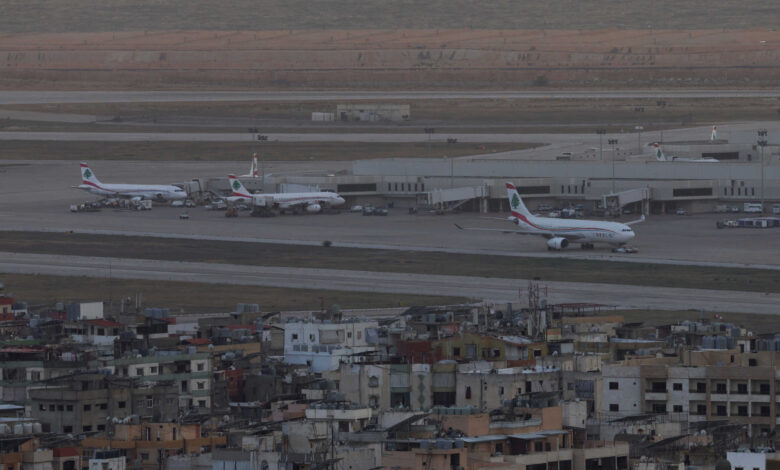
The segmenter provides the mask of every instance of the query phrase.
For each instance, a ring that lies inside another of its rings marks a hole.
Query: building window
[[[748,414],[747,410],[747,406],[738,406],[738,415],[741,416],[747,416]]]
[[[149,459],[149,453],[147,452],[141,452],[141,459],[145,461],[148,461]]]
[[[91,432],[92,430],[92,426],[90,425],[85,425],[83,426],[82,427],[82,432]]]
[[[86,404],[84,405],[83,406],[83,411],[89,411],[91,410],[91,406],[90,404]]]
[[[461,352],[461,351],[460,347],[454,347],[453,350],[453,355],[457,357],[460,356]]]
[[[197,382],[197,387],[199,390],[203,390],[205,387],[205,386],[204,382]]]
[[[136,369],[136,375],[139,376],[144,376],[144,369],[140,367]]]
[[[196,367],[197,369],[197,371],[203,371],[205,367],[205,364],[203,363],[198,363]]]
[[[652,407],[652,412],[655,413],[666,413],[666,405],[664,404],[653,404]]]
[[[673,412],[677,413],[681,413],[683,412],[683,408],[682,405],[673,405]]]
[[[117,405],[118,407],[118,408],[122,409],[126,407],[126,402],[124,401],[119,401]]]
[[[696,385],[696,392],[699,393],[706,393],[706,382],[698,382]]]
[[[505,387],[501,386],[499,388],[499,394],[503,396],[504,394],[504,388]]]
[[[720,405],[716,407],[716,415],[719,416],[726,416],[727,414],[726,410],[726,406],[722,405]]]
[[[39,410],[42,411],[46,411],[46,405],[42,404],[39,405]]]
[[[49,411],[55,411],[55,407],[56,408],[54,404],[50,404],[49,407]]]
[[[298,340],[298,334],[292,334],[291,337],[292,340]]]
[[[535,442],[534,444],[534,448],[535,452],[541,452],[543,448],[543,446],[542,442]]]
[[[618,412],[619,410],[619,404],[614,404],[614,403],[609,405],[609,411],[612,412]]]
[[[471,397],[471,388],[470,386],[466,386],[465,391],[465,397],[466,399],[470,399]]]
[[[682,391],[683,388],[682,383],[673,383],[673,390],[676,391]]]
[[[609,389],[612,390],[618,390],[619,388],[619,383],[617,382],[609,382]]]
[[[72,433],[73,429],[74,428],[70,425],[66,426],[63,426],[63,432],[66,433]]]
[[[102,403],[98,405],[100,410],[106,410],[107,408],[107,403]]]
[[[101,425],[97,425],[97,431],[105,431],[105,424],[99,424]]]
[[[379,386],[379,380],[377,376],[370,376],[368,382],[368,386],[372,388],[375,388]]]
[[[154,366],[152,367],[150,367],[150,374],[157,374],[158,370],[158,367]]]
[[[57,408],[58,411],[64,411],[64,405],[58,405]]]
[[[206,406],[206,401],[204,400],[198,400],[198,406],[202,408],[205,408]]]
[[[73,405],[66,405],[66,411],[73,411]]]
[[[706,415],[707,411],[706,410],[706,405],[700,405],[697,405],[697,415]]]
[[[723,394],[727,393],[726,388],[726,384],[724,383],[719,383],[717,384],[716,385],[716,393],[719,394]]]

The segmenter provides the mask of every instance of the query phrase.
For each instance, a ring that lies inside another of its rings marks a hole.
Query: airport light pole
[[[430,157],[431,151],[431,140],[432,136],[435,132],[435,128],[427,127],[428,128],[424,128],[424,132],[428,135],[428,157]]]
[[[606,129],[597,129],[595,134],[599,135],[600,151],[600,160],[604,161],[603,160],[603,147],[602,143],[603,137],[606,133]]]
[[[641,130],[644,128],[640,125],[638,125],[634,128],[639,132],[638,145],[638,154],[642,154],[641,147]],[[633,109],[635,113],[644,113],[645,111],[645,107],[643,106],[637,106]],[[640,118],[636,119],[640,123],[642,122]]]
[[[657,106],[662,109],[665,109],[667,102],[664,100],[659,100],[655,102]],[[660,135],[660,143],[663,143],[663,125],[666,123],[662,120],[661,124]]]
[[[616,146],[618,143],[618,139],[608,139],[608,144],[612,146],[612,151],[613,149],[612,156],[612,194],[615,194],[615,168],[616,150]]]
[[[635,130],[637,130],[638,134],[638,138],[637,143],[638,141],[638,154],[640,154],[642,153],[641,146],[641,133],[643,129],[643,126],[635,126]]]
[[[760,200],[762,214],[764,211],[765,198],[764,187],[765,182],[764,173],[764,149],[768,142],[766,138],[767,136],[767,129],[762,129],[757,132],[759,139],[757,143],[760,147],[761,151],[760,161],[761,177]]]

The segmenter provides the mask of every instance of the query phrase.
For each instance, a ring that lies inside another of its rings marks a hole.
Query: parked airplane
[[[241,175],[241,177],[246,177],[257,178],[259,173],[258,168],[258,162],[257,155],[256,152],[253,156],[249,174]]]
[[[655,150],[655,156],[658,161],[667,162],[685,162],[708,163],[715,163],[719,160],[710,157],[697,159],[683,158],[678,157],[674,156],[668,157],[665,156],[662,149],[658,143],[654,143],[653,146]]]
[[[182,188],[172,185],[148,185],[126,184],[105,184],[100,182],[86,163],[80,162],[82,180],[82,184],[74,187],[104,197],[130,198],[138,200],[144,199],[162,201],[187,199],[187,194]]]
[[[585,220],[548,218],[535,216],[527,209],[513,184],[506,183],[507,191],[511,209],[511,216],[507,219],[519,226],[519,230],[514,230],[479,228],[464,228],[456,225],[459,229],[468,230],[498,231],[508,233],[514,233],[544,236],[547,240],[548,250],[561,250],[567,248],[570,243],[579,243],[582,249],[594,249],[594,243],[604,243],[616,246],[622,246],[635,237],[635,232],[628,226],[645,220],[643,215],[639,220],[627,223]]]
[[[324,208],[339,206],[345,203],[343,198],[334,192],[309,192],[287,193],[265,193],[251,194],[234,175],[228,175],[229,180],[233,195],[226,199],[233,203],[250,203],[256,207],[282,211],[291,210],[295,212],[302,210],[312,213],[320,212]]]

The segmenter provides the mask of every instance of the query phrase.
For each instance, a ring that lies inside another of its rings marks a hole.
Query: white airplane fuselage
[[[160,200],[177,200],[186,199],[187,195],[183,189],[172,185],[145,185],[123,184],[110,184],[83,182],[78,188],[100,196],[107,197],[139,198],[143,199]]]
[[[529,234],[536,234],[550,238],[564,238],[574,243],[605,243],[619,246],[627,243],[635,237],[634,230],[624,223],[588,220],[561,219],[527,216],[513,211],[511,220]]]
[[[324,204],[333,207],[344,204],[344,199],[336,193],[330,192],[307,192],[303,193],[262,193],[242,196],[236,195],[226,198],[232,202],[250,202],[256,205],[261,206],[270,204],[278,207],[281,209],[287,209],[296,206],[301,206],[317,204]]]

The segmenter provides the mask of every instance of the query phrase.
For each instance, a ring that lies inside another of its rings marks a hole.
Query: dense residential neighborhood
[[[481,469],[588,470],[663,469],[680,466],[711,467],[733,450],[732,460],[754,454],[764,461],[775,459],[780,338],[759,336],[716,317],[653,327],[627,322],[609,306],[592,304],[504,305],[473,304],[345,311],[334,306],[323,311],[263,312],[254,304],[238,304],[234,312],[201,314],[171,313],[168,309],[144,307],[130,299],[119,306],[99,302],[61,303],[32,309],[22,300],[3,293],[0,327],[0,466],[3,470],[107,468],[292,469]]]

